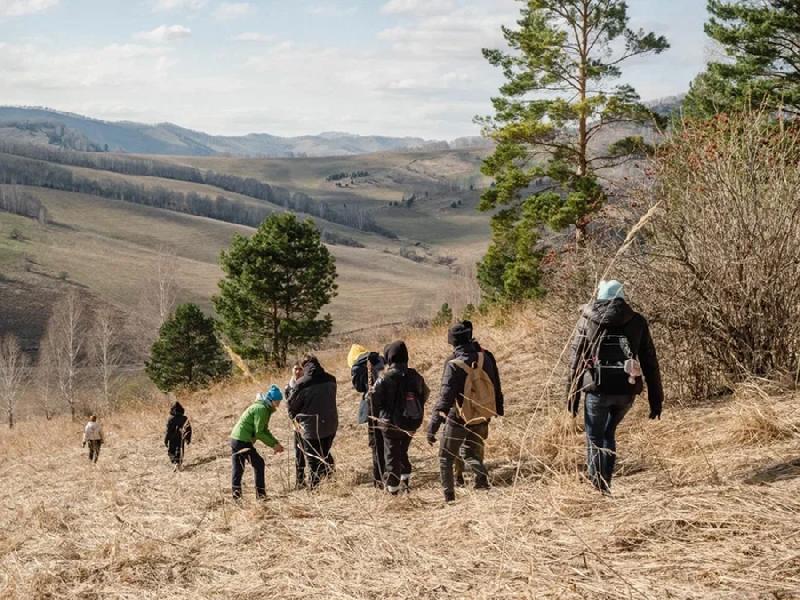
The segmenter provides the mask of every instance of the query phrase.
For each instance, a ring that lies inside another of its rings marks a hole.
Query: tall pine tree
[[[708,8],[711,18],[705,27],[706,33],[720,45],[729,60],[709,63],[707,71],[694,79],[684,107],[689,115],[704,117],[741,108],[746,105],[763,106],[772,109],[781,109],[790,114],[800,114],[800,0],[761,0],[757,2],[750,0],[709,0]]]
[[[493,242],[480,265],[478,275],[486,300],[519,300],[535,296],[541,291],[538,243],[542,225],[559,231],[573,224],[581,238],[593,214],[605,203],[605,193],[598,180],[598,172],[617,165],[645,149],[641,137],[619,137],[598,155],[592,152],[601,133],[615,125],[645,122],[654,118],[630,85],[613,85],[622,76],[621,65],[632,58],[664,51],[669,45],[664,37],[630,29],[626,2],[618,0],[527,0],[515,28],[502,28],[510,51],[484,49],[484,56],[493,65],[501,69],[506,81],[493,101],[495,116],[481,119],[486,133],[496,141],[496,150],[483,164],[484,175],[494,178],[495,184],[482,195],[481,210],[499,210],[493,218]]]
[[[319,319],[319,312],[336,294],[336,272],[334,258],[321,240],[320,233],[312,221],[300,222],[292,213],[273,214],[264,221],[252,237],[235,236],[229,250],[221,254],[221,265],[226,277],[219,283],[220,293],[213,301],[222,324],[222,330],[232,343],[234,349],[245,358],[284,366],[289,352],[320,341],[330,334],[332,327],[330,314]]]

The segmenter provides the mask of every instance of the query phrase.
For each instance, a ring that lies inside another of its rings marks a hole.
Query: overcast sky
[[[521,3],[515,0],[0,0],[0,104],[41,105],[110,120],[166,121],[216,134],[272,133],[283,136],[335,131],[444,139],[479,133],[471,117],[490,112],[489,100],[501,82],[499,74],[482,59],[481,47],[502,47],[501,24],[513,25]],[[625,76],[646,100],[685,92],[691,79],[704,68],[707,42],[702,29],[706,17],[704,0],[628,0],[633,27],[651,29],[668,36],[673,48],[662,56],[629,66]]]

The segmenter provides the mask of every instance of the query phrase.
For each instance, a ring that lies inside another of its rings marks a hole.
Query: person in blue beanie
[[[257,439],[272,449],[277,455],[284,450],[282,446],[269,430],[269,422],[271,417],[275,412],[283,399],[282,393],[276,385],[272,385],[267,392],[256,394],[256,400],[241,416],[231,433],[232,469],[232,494],[234,499],[241,498],[242,491],[241,482],[246,462],[250,462],[254,471],[256,494],[257,498],[262,500],[266,497],[265,474],[265,464],[263,459],[257,451],[254,445]]]
[[[572,344],[568,388],[568,409],[577,417],[581,392],[585,395],[584,415],[587,444],[587,466],[589,478],[595,487],[605,494],[610,494],[612,478],[617,455],[615,437],[617,428],[632,406],[636,395],[642,392],[646,380],[650,410],[649,419],[660,419],[663,401],[663,389],[658,359],[647,320],[627,303],[623,284],[614,280],[599,283],[596,300],[583,308]]]

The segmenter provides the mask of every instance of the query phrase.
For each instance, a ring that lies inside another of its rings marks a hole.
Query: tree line
[[[37,220],[42,224],[46,224],[51,220],[47,209],[38,198],[26,191],[20,191],[16,187],[6,188],[0,187],[0,210],[21,216],[32,218]]]
[[[112,172],[124,175],[154,177],[207,185],[269,203],[287,209],[308,214],[337,224],[395,239],[397,235],[377,224],[372,216],[364,209],[346,208],[336,209],[301,192],[291,192],[286,189],[268,184],[254,178],[246,178],[159,161],[106,154],[96,154],[76,152],[4,140],[0,140],[0,153],[50,163]],[[211,213],[192,212],[186,209],[178,211],[235,223],[256,226],[272,211],[265,210],[251,211],[246,205],[217,196],[218,203],[223,205],[221,211],[215,211],[212,206],[199,198],[210,198],[190,191],[193,196],[187,205],[195,210],[207,210]],[[165,190],[156,194],[163,197],[164,191],[174,195],[173,201],[182,193],[169,191],[162,187],[152,188],[127,184],[131,188],[139,188],[145,192],[154,189]],[[137,203],[157,206],[144,200]],[[141,193],[132,195],[141,198]],[[232,208],[227,203],[238,205]],[[100,193],[95,195],[110,197]]]

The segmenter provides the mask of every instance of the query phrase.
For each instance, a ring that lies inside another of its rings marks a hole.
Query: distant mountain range
[[[71,149],[119,152],[139,154],[205,156],[225,155],[253,157],[304,157],[345,156],[387,151],[429,150],[487,146],[487,141],[479,137],[458,139],[452,142],[434,141],[411,137],[362,136],[345,133],[333,132],[297,137],[282,137],[266,134],[251,134],[243,136],[216,136],[188,129],[169,123],[151,125],[125,121],[111,122],[45,108],[31,107],[0,107],[0,136],[30,142],[64,146]]]

